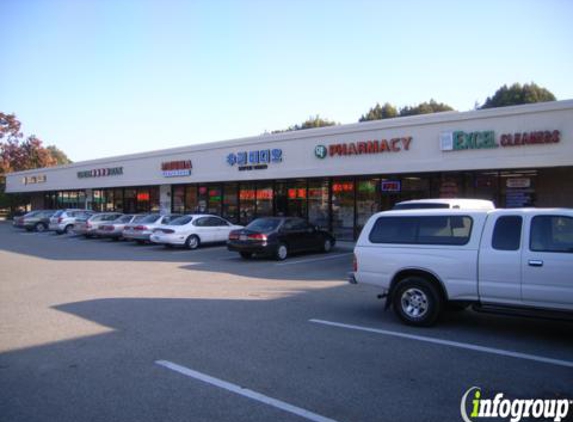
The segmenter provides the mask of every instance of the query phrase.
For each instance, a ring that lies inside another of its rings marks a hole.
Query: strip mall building
[[[8,174],[6,192],[29,194],[34,209],[85,207],[100,211],[147,212],[210,212],[243,224],[259,216],[282,215],[307,217],[312,223],[332,231],[338,239],[354,239],[370,215],[377,211],[389,209],[400,200],[435,197],[461,197],[491,199],[500,207],[540,206],[547,207],[573,207],[573,100],[465,112],[449,112],[282,133],[81,162],[65,166]]]

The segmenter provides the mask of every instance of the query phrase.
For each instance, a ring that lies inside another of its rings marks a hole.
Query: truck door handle
[[[543,261],[541,260],[529,260],[528,262],[529,266],[538,267],[542,267],[543,265]]]

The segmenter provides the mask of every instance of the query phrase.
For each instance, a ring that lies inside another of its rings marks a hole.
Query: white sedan
[[[195,215],[184,215],[159,228],[154,229],[153,234],[149,237],[151,242],[168,246],[184,246],[189,249],[196,249],[199,245],[209,243],[226,242],[231,231],[243,228],[243,226],[235,225],[225,219],[212,215],[199,214]]]

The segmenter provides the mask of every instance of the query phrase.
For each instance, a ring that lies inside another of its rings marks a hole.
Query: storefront
[[[203,212],[217,214],[237,223],[246,224],[257,217],[276,215],[305,217],[313,224],[332,231],[338,239],[354,240],[370,215],[377,211],[390,209],[396,202],[409,199],[440,197],[460,197],[490,199],[499,207],[546,206],[573,207],[573,101],[556,102],[459,113],[451,112],[284,133],[72,164],[67,166],[10,174],[7,178],[7,192],[30,193],[34,208],[57,208],[88,207],[98,211],[147,212]]]

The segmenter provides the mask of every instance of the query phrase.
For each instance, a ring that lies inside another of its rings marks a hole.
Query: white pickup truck
[[[541,314],[545,316],[573,317],[573,209],[524,209],[468,210],[412,210],[380,212],[372,216],[364,227],[355,247],[354,271],[350,275],[350,282],[368,284],[380,287],[387,306],[392,305],[400,320],[412,325],[431,326],[445,308],[462,309],[472,304],[476,310],[523,314]]]

